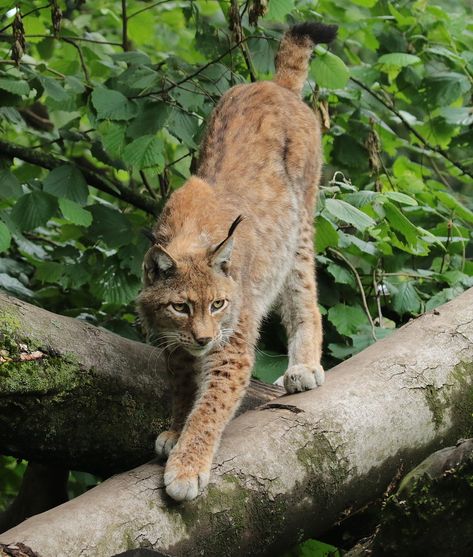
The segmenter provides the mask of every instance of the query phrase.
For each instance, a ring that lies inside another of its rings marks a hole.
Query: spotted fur
[[[139,313],[152,341],[166,353],[174,400],[171,430],[158,435],[156,451],[168,459],[164,477],[167,493],[176,500],[193,499],[208,482],[212,460],[224,428],[235,412],[249,382],[260,323],[272,306],[278,307],[288,334],[289,367],[284,377],[287,392],[301,391],[322,384],[325,375],[320,365],[322,333],[314,272],[313,227],[314,206],[321,170],[320,126],[317,117],[299,98],[314,43],[331,40],[337,30],[320,24],[301,24],[284,35],[278,55],[275,80],[233,87],[222,98],[212,115],[202,147],[198,173],[170,197],[153,231],[153,244],[144,259],[144,287],[138,299]]]

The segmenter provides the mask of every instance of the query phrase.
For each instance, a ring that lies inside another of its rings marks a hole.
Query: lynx
[[[300,96],[314,44],[333,41],[338,27],[314,23],[301,23],[284,34],[276,60],[275,80],[235,86],[225,93],[213,113],[202,145],[198,170],[181,188],[172,194],[154,228],[152,245],[144,259],[144,287],[138,298],[138,311],[151,340],[158,346],[164,346],[173,394],[171,427],[156,438],[156,452],[167,459],[164,481],[168,495],[178,501],[194,499],[207,484],[213,457],[224,429],[236,410],[249,384],[260,323],[274,305],[279,311],[288,336],[289,366],[284,376],[285,389],[290,393],[311,389],[324,383],[324,372],[320,364],[322,332],[314,272],[313,231],[314,208],[321,171],[320,127],[317,116],[302,101]]]

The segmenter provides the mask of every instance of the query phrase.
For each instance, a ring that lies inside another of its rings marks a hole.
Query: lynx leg
[[[157,455],[164,459],[168,457],[172,449],[177,442],[194,402],[196,393],[196,384],[195,379],[196,373],[194,369],[194,358],[184,352],[170,357],[168,361],[169,375],[172,387],[171,425],[169,430],[161,432],[158,436],[155,442],[155,451]]]
[[[286,392],[291,393],[312,389],[324,383],[324,371],[320,364],[322,339],[322,330],[321,317],[317,303],[317,294],[315,276],[312,223],[307,222],[302,231],[292,270],[289,273],[280,295],[280,309],[282,320],[287,332],[288,340],[289,366],[282,379]]]
[[[227,344],[217,352],[209,356],[209,360],[205,372],[205,377],[195,404],[176,445],[170,454],[165,470],[164,481],[168,495],[178,501],[194,499],[208,483],[212,461],[223,430],[235,412],[249,382],[253,360],[253,355],[244,337],[240,332],[236,332]]]

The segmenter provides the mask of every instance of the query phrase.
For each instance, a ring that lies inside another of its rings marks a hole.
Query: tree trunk
[[[152,458],[156,434],[166,428],[169,410],[169,395],[163,359],[156,348],[128,340],[79,320],[57,315],[0,293],[0,453],[74,470],[81,470],[104,475],[129,469]],[[252,408],[282,393],[281,389],[253,381],[241,410]]]
[[[162,483],[162,467],[153,462],[114,477],[72,501],[28,520],[0,536],[3,543],[22,542],[44,557],[63,556],[100,557],[139,547],[158,550],[171,555],[239,556],[276,555],[302,538],[320,534],[350,509],[355,509],[381,494],[402,463],[409,468],[434,450],[467,435],[473,426],[473,288],[453,301],[407,325],[329,372],[325,386],[313,391],[284,397],[241,415],[229,424],[216,457],[210,484],[205,494],[191,503],[178,504],[166,498]],[[116,343],[110,354],[118,359]],[[121,428],[129,418],[127,414],[122,419]],[[100,444],[93,449],[101,456]]]
[[[373,544],[373,555],[380,556],[407,555],[412,557],[437,556],[461,557],[473,555],[473,438],[458,443],[456,447],[445,448],[431,455],[404,478],[397,493],[387,500],[382,511],[381,523]]]

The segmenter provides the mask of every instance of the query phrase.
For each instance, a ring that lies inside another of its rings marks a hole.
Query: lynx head
[[[238,287],[230,272],[231,258],[233,246],[233,233],[242,219],[240,215],[232,224],[226,238],[216,245],[187,253],[180,253],[176,246],[172,246],[174,251],[156,243],[146,253],[143,266],[144,274],[144,287],[138,298],[138,310],[151,342],[161,347],[175,348],[182,347],[194,356],[202,356],[218,345],[225,342],[233,331],[239,302]]]

